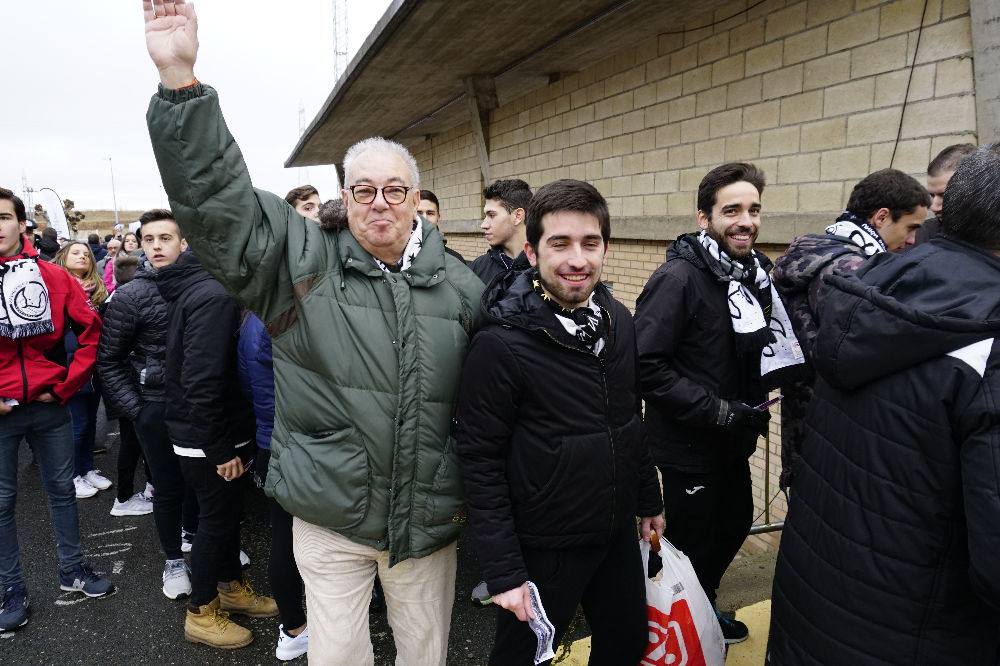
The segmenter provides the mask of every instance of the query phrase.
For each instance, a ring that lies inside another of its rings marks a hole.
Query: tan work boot
[[[186,615],[184,628],[185,632],[185,639],[191,642],[200,643],[216,648],[233,649],[245,647],[253,641],[253,635],[251,631],[230,621],[228,612],[220,609],[220,601],[218,596],[208,604],[201,606],[195,611],[189,606]]]
[[[250,585],[246,580],[239,580],[228,583],[219,583],[217,588],[219,593],[220,607],[226,611],[242,614],[251,617],[276,617],[279,613],[278,608],[274,599],[266,596],[256,594]]]

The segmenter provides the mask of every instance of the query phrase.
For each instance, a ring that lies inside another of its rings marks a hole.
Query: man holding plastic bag
[[[635,523],[640,516],[642,537],[663,528],[662,499],[656,473],[642,439],[635,332],[629,312],[600,281],[611,231],[606,201],[594,187],[581,181],[559,180],[539,189],[527,209],[525,253],[532,268],[495,280],[482,297],[484,328],[474,337],[464,366],[458,413],[457,449],[462,465],[471,527],[484,577],[498,609],[496,636],[489,663],[503,666],[547,662],[580,603],[592,632],[591,664],[637,664],[648,643],[644,576]]]

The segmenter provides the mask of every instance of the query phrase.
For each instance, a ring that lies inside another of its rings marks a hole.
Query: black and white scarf
[[[574,337],[583,346],[590,350],[599,355],[604,345],[602,326],[603,319],[600,307],[594,302],[592,293],[586,305],[572,309],[565,308],[555,301],[545,289],[536,270],[532,277],[532,288],[553,311],[557,319],[567,332]]]
[[[54,332],[54,325],[52,319],[49,294],[38,265],[36,257],[22,256],[24,257],[0,263],[0,332],[0,336],[12,339],[17,339]]]
[[[374,256],[372,258],[382,271],[391,272],[398,272],[408,270],[422,247],[422,226],[419,215],[414,220],[411,227],[411,233],[406,246],[400,258],[396,263],[394,267],[391,267]]]
[[[865,220],[859,218],[849,211],[844,211],[833,224],[826,228],[827,234],[846,238],[859,247],[867,258],[887,251],[887,247],[876,230]]]
[[[703,230],[698,236],[698,242],[704,251],[702,255],[711,270],[719,280],[727,283],[727,296],[731,321],[736,338],[737,350],[745,352],[760,350],[760,372],[762,380],[773,373],[803,365],[805,361],[804,355],[796,338],[789,318],[781,300],[766,271],[762,268],[756,250],[752,254],[753,264],[735,261],[722,250],[716,241]],[[758,293],[768,292],[771,304],[767,315],[748,284],[754,285]]]

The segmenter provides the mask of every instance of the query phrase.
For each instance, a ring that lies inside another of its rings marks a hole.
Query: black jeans
[[[205,458],[186,457],[180,456],[180,466],[185,479],[197,496],[199,508],[199,524],[191,554],[192,585],[191,606],[200,606],[210,603],[217,595],[217,583],[243,579],[239,556],[240,546],[240,524],[244,490],[250,475],[246,474],[232,481],[227,481],[218,475],[216,466]],[[241,458],[245,466],[249,461],[242,453]]]
[[[523,555],[530,579],[538,588],[543,607],[555,630],[554,647],[558,646],[577,608],[581,604],[592,634],[591,666],[635,666],[641,659],[648,640],[644,573],[638,546],[638,532],[634,520],[630,519],[618,527],[607,546],[551,550],[523,548]],[[537,640],[527,623],[519,621],[513,613],[498,607],[495,640],[489,663],[495,666],[532,666]]]
[[[154,488],[153,505],[153,514],[161,546],[167,559],[179,559],[183,557],[181,549],[182,510],[185,500],[185,484],[178,459],[168,438],[164,421],[165,405],[158,402],[149,402],[144,405],[134,424],[142,451],[151,473]]]
[[[269,563],[269,574],[272,593],[278,606],[283,627],[287,630],[299,628],[307,622],[303,607],[304,585],[294,558],[292,539],[292,516],[279,505],[273,498],[269,498],[271,535],[272,539]],[[259,486],[263,487],[266,479],[270,456],[270,449],[258,449],[255,463]]]
[[[144,459],[133,423],[128,418],[119,418],[120,445],[117,462],[117,498],[119,502],[125,502],[134,495],[134,478],[140,457]],[[148,464],[144,464],[146,482],[151,482],[151,476]]]
[[[714,470],[705,472],[687,472],[664,466],[660,468],[662,475],[666,525],[664,534],[669,541],[688,556],[708,597],[714,604],[721,579],[748,535],[753,519],[753,500],[748,460],[742,459]]]

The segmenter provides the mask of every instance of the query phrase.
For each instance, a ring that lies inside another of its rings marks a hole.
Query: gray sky
[[[166,204],[148,137],[144,115],[159,78],[146,52],[140,0],[93,0],[83,3],[60,0],[30,0],[4,12],[4,71],[9,93],[0,106],[0,185],[21,193],[23,175],[32,188],[51,187],[83,209],[112,209],[112,193],[108,157],[113,158],[118,209],[139,210]],[[324,200],[336,195],[333,167],[282,168],[299,135],[299,104],[305,106],[305,123],[310,123],[333,87],[333,0],[202,0],[195,3],[199,18],[200,47],[196,74],[201,81],[217,87],[228,126],[239,143],[256,186],[280,194],[307,181],[317,186]],[[347,0],[351,57],[388,5],[388,0]]]

